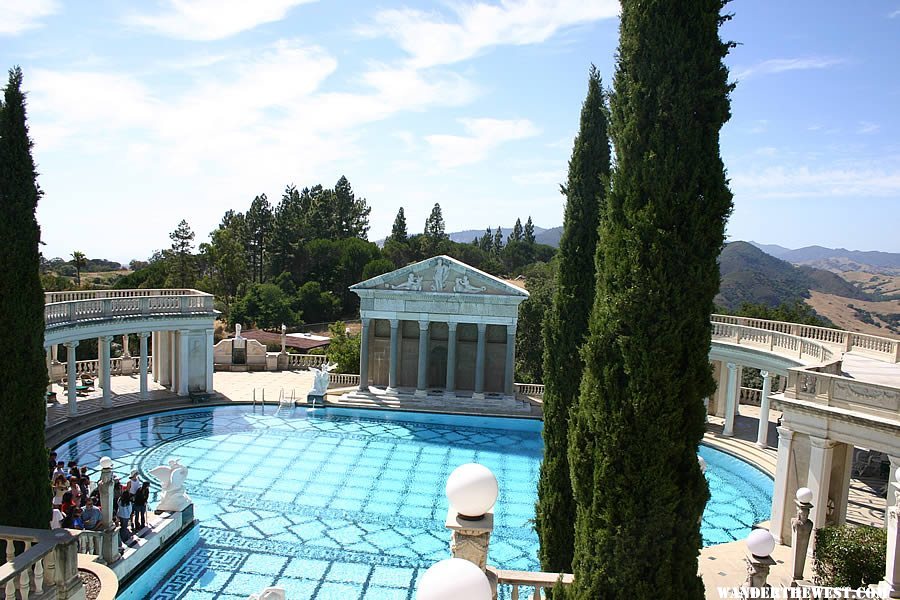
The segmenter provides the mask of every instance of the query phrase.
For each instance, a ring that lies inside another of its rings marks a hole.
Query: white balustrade
[[[53,292],[45,294],[45,323],[48,327],[117,318],[167,314],[171,315],[210,314],[214,313],[213,296],[196,290],[177,289],[179,290],[110,290],[67,292]]]
[[[327,356],[323,355],[305,354],[287,354],[288,360],[288,366],[291,368],[300,368],[319,367],[327,362]]]
[[[95,377],[99,375],[99,360],[96,359],[76,361],[76,373],[78,377]],[[110,361],[110,373],[113,375],[119,375],[123,373],[122,364],[122,360],[130,360],[132,364],[131,373],[135,373],[139,372],[140,364],[140,356],[126,357],[112,358]],[[61,363],[60,367],[63,369],[61,380],[65,381],[67,377],[68,367],[67,363]],[[152,356],[148,355],[148,363],[152,362]]]
[[[5,526],[0,528],[0,541],[5,542],[6,550],[5,563],[0,565],[0,587],[4,592],[5,598],[27,600],[33,595],[38,598],[48,596],[64,598],[65,592],[81,586],[80,582],[74,582],[78,579],[75,546],[80,532],[71,530],[60,538],[56,534],[60,531],[34,530]]]
[[[329,387],[336,386],[359,386],[359,374],[347,374],[335,373],[331,372],[329,376]]]
[[[514,383],[514,391],[516,395],[522,395],[531,397],[542,398],[544,393],[544,386],[541,384]]]
[[[520,587],[533,589],[533,600],[543,600],[545,596],[544,591],[552,588],[559,583],[564,586],[570,586],[574,581],[574,576],[570,574],[501,570],[495,570],[498,581],[498,588],[502,586],[510,588],[510,600],[523,600],[529,596],[520,595]]]

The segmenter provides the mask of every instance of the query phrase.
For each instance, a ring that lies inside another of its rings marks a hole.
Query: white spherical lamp
[[[467,560],[458,558],[451,558],[435,563],[420,578],[416,595],[416,600],[490,600],[492,596],[491,586],[484,572],[475,565]]]
[[[113,462],[111,458],[107,456],[103,456],[99,461],[99,465],[101,469],[112,468],[113,466]]]
[[[493,473],[485,466],[475,463],[469,463],[457,467],[449,476],[446,486],[446,492],[451,508],[462,518],[472,520],[478,520],[493,507],[498,497],[498,483]]]
[[[707,464],[704,458],[698,454],[697,456],[699,465],[700,467],[701,473],[705,474],[707,470]]]
[[[746,545],[751,554],[758,557],[764,557],[769,556],[774,549],[776,544],[775,539],[768,530],[762,529],[755,529],[750,533],[746,539]]]
[[[796,499],[800,502],[806,504],[811,503],[813,498],[813,494],[812,490],[806,487],[802,487],[797,490],[796,495]]]

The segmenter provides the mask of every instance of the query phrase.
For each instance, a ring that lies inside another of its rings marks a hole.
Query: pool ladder
[[[261,388],[261,400],[257,401],[257,389],[253,387],[252,394],[252,409],[255,414],[256,410],[256,406],[259,401],[261,408],[261,414],[265,416],[265,388]]]

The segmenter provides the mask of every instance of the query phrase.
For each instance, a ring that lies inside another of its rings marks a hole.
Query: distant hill
[[[456,232],[452,232],[448,234],[451,241],[462,243],[471,243],[476,236],[480,238],[486,233],[486,229],[472,229]],[[512,232],[513,227],[501,227],[501,232],[503,236],[504,245]],[[547,230],[534,226],[536,241],[540,242],[540,235]],[[492,233],[496,231],[496,227],[491,229]]]
[[[563,226],[560,226],[541,231],[535,235],[535,241],[540,244],[545,244],[558,249],[563,230]]]
[[[863,271],[888,275],[900,275],[900,253],[892,253],[876,251],[869,251],[849,250],[842,248],[835,249],[819,246],[810,246],[797,249],[790,249],[775,245],[760,244],[756,242],[749,242],[758,248],[774,257],[799,265],[805,265],[821,269],[838,272]]]
[[[719,258],[721,281],[720,291],[715,300],[718,305],[734,310],[745,302],[763,304],[774,307],[784,303],[791,303],[809,298],[811,290],[857,300],[873,300],[872,295],[862,291],[856,286],[831,272],[807,266],[798,267],[764,252],[755,245],[745,242],[733,242],[726,245]]]

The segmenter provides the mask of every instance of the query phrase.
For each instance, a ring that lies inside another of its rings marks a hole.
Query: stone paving
[[[258,402],[264,389],[267,403],[276,404],[282,391],[289,396],[293,392],[298,400],[305,401],[306,391],[312,387],[312,374],[307,371],[288,372],[217,372],[214,377],[217,402],[251,402],[255,389]],[[722,419],[711,416],[704,441],[710,445],[747,460],[774,476],[777,449],[771,444],[777,444],[778,437],[774,426],[781,414],[774,410],[770,412],[769,448],[761,449],[756,446],[759,409],[753,406],[740,406],[740,414],[735,421],[735,437],[722,436]],[[746,577],[746,546],[743,540],[702,549],[700,556],[700,573],[706,585],[708,600],[719,599],[718,588],[740,586]],[[883,482],[852,479],[848,521],[858,524],[883,525],[885,500],[877,494]],[[175,395],[150,381],[150,399],[142,401],[138,398],[139,387],[138,376],[112,376],[113,403],[115,407],[144,403],[148,412],[153,412],[153,400],[174,399]],[[789,585],[791,581],[789,547],[779,545],[772,555],[777,564],[772,567],[769,582],[774,585]],[[387,403],[379,407],[389,409],[464,410],[473,400],[453,406],[438,397],[424,406],[398,405]],[[65,391],[59,386],[53,386],[60,400],[59,404],[48,410],[48,423],[51,427],[67,420]],[[93,413],[102,410],[99,390],[78,399],[79,414]],[[806,575],[811,577],[811,566],[807,564]],[[185,398],[184,402],[188,407],[191,402]]]

